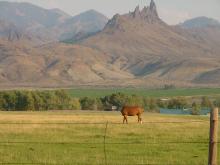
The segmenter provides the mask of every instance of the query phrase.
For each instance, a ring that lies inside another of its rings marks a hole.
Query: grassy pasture
[[[182,89],[171,89],[167,90],[159,89],[146,89],[136,88],[138,89],[132,88],[121,88],[117,89],[116,88],[112,89],[69,89],[68,92],[69,92],[71,96],[76,97],[87,97],[85,96],[92,97],[102,97],[108,95],[112,95],[110,94],[120,92],[129,95],[135,94],[140,96],[149,97],[166,97],[185,96],[220,96],[220,88],[202,88]]]
[[[108,165],[133,165],[137,164],[184,165],[207,165],[208,149],[209,127],[209,117],[205,116],[181,116],[165,115],[145,113],[143,117],[145,123],[142,125],[137,124],[137,117],[129,117],[129,125],[120,124],[122,121],[122,116],[117,112],[100,112],[78,111],[54,111],[52,112],[0,112],[0,164],[9,163],[14,163],[29,164],[33,163],[42,164],[53,164],[90,165],[105,164],[105,156]],[[105,130],[106,132],[106,145],[105,143],[106,156],[104,153],[104,140]],[[108,120],[107,131],[105,128]],[[171,123],[163,123],[168,121]]]

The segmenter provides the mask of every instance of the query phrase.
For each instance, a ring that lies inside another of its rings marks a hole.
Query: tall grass
[[[106,163],[114,165],[157,164],[194,165],[207,165],[208,150],[209,118],[206,116],[201,117],[197,116],[171,116],[145,113],[143,117],[145,123],[142,125],[137,124],[137,117],[129,117],[129,124],[125,125],[121,124],[122,120],[122,116],[117,112],[62,111],[55,112],[0,112],[0,163],[29,163],[52,164],[77,164],[89,164],[93,165]],[[103,143],[104,139],[106,123],[108,121],[106,136],[106,144]],[[105,161],[104,144],[106,151],[106,159]]]

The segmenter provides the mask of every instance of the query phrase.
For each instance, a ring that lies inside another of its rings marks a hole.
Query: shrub
[[[96,99],[91,98],[87,97],[82,98],[80,99],[81,109],[84,110],[97,110]]]
[[[218,98],[214,101],[213,105],[214,103],[214,107],[215,106],[220,108],[220,98]]]
[[[144,101],[144,106],[146,110],[146,111],[153,112],[159,112],[159,109],[157,104],[157,100],[154,98],[145,98]]]
[[[128,96],[127,96],[124,94],[120,93],[116,93],[109,96],[106,96],[100,99],[102,103],[103,106],[106,107],[110,107],[115,106],[119,109],[127,103],[128,103]]]
[[[164,90],[175,89],[176,88],[175,85],[171,84],[165,84],[164,86]]]
[[[212,108],[213,106],[213,102],[212,104],[211,99],[210,101],[208,97],[202,97],[201,106],[204,108]]]
[[[177,97],[179,98],[174,98],[170,100],[169,100],[168,104],[168,108],[171,109],[183,109],[189,106],[187,101],[186,98],[182,97]]]
[[[80,110],[81,109],[81,105],[79,99],[77,98],[73,98],[71,102],[71,110]]]
[[[194,115],[200,115],[201,111],[201,107],[198,103],[194,102],[192,105],[192,109],[191,114]]]
[[[130,96],[127,96],[125,103],[126,106],[138,106],[143,107],[144,105],[144,101],[142,97],[134,95]]]

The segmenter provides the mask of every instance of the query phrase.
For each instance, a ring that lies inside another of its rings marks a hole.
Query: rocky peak
[[[149,23],[154,23],[160,21],[160,19],[157,12],[157,8],[155,3],[154,0],[151,0],[150,6],[146,7],[145,6],[141,12],[142,18]]]
[[[124,25],[121,24],[123,24],[122,22],[130,21],[135,20],[140,22],[140,21],[144,23],[153,24],[155,23],[164,24],[162,20],[159,17],[157,12],[157,8],[155,3],[154,0],[151,0],[151,1],[150,5],[146,7],[146,5],[141,11],[138,5],[133,12],[129,12],[128,14],[122,15],[117,14],[107,23],[106,28],[109,27],[111,28],[114,27],[120,28],[119,27]]]
[[[139,6],[136,7],[134,11],[135,12],[133,12],[128,15],[132,16],[132,17],[137,19],[137,18],[139,19],[140,18],[146,22],[150,23],[154,23],[159,21],[159,22],[161,21],[159,17],[157,12],[157,8],[155,3],[154,0],[151,0],[150,6],[146,7],[146,5],[140,12]]]
[[[137,6],[134,11],[133,13],[133,17],[136,18],[140,18],[141,15],[140,12],[139,6]]]
[[[158,17],[157,8],[155,3],[154,0],[151,0],[150,6],[150,10],[153,15],[157,17]]]
[[[117,25],[119,22],[120,15],[119,14],[115,14],[117,15],[114,15],[112,19],[108,21],[108,24],[107,22],[106,27],[113,27],[117,26]]]

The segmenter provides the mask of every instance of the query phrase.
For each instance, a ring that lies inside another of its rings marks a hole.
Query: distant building
[[[161,98],[160,101],[169,101],[171,99],[169,98]]]
[[[108,106],[110,107],[106,107],[105,110],[108,111],[117,111],[118,107],[116,106]]]

